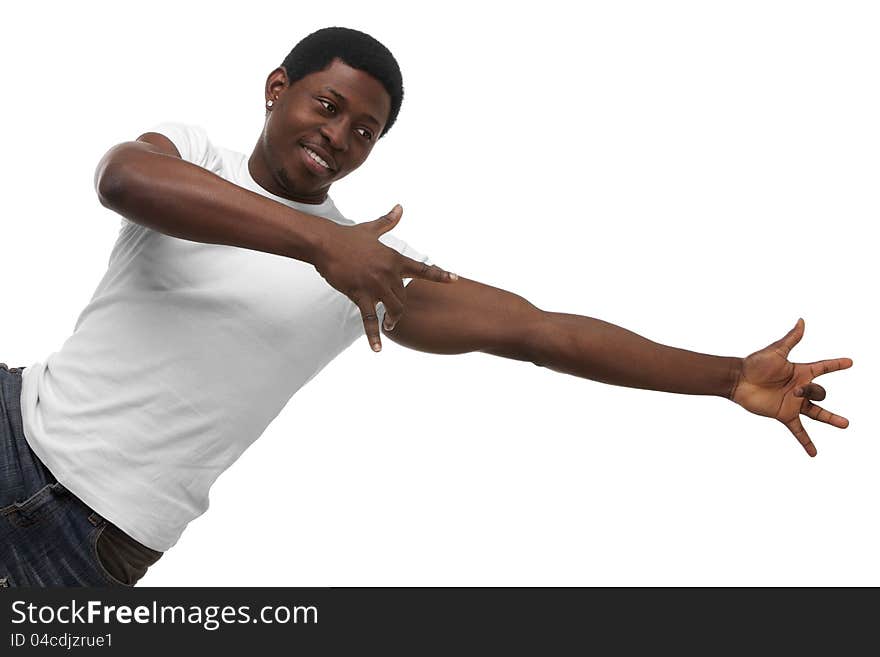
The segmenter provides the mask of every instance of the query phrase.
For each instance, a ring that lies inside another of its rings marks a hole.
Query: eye
[[[318,98],[318,101],[323,105],[324,109],[331,113],[335,113],[336,109],[335,105],[331,102],[327,100],[322,98]]]
[[[357,128],[357,131],[365,138],[369,141],[372,141],[373,137],[373,133],[369,130],[365,128]]]

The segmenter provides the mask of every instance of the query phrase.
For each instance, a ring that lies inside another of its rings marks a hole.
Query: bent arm
[[[405,256],[380,242],[380,237],[399,223],[402,208],[398,205],[389,213],[373,221],[347,226],[302,212],[234,184],[195,164],[182,160],[174,144],[166,137],[157,133],[146,133],[134,142],[127,142],[110,149],[99,164],[95,174],[95,186],[102,204],[132,221],[173,237],[199,242],[240,247],[296,259],[312,264],[320,275],[334,288],[349,297],[361,312],[365,331],[374,350],[382,349],[375,305],[383,299],[394,317],[405,309],[397,294],[404,296],[401,278],[407,276],[446,283],[454,281],[456,277],[435,265],[429,266]]]
[[[431,353],[454,354],[478,351],[532,363],[555,371],[614,385],[686,394],[715,395],[730,398],[743,359],[703,354],[656,343],[623,328],[598,319],[578,315],[543,311],[519,296],[503,290],[460,277],[455,288],[417,279],[406,287],[407,301],[406,311],[393,330],[385,333],[394,341],[411,348]]]
[[[293,258],[314,264],[328,237],[331,222],[296,210],[266,197],[238,186],[197,165],[181,159],[174,145],[162,135],[148,133],[137,140],[116,145],[105,154],[95,171],[95,186],[100,202],[131,221],[171,236],[192,241],[241,247]]]

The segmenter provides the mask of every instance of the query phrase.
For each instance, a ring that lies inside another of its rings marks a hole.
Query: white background
[[[244,3],[14,3],[3,9],[2,181],[3,318],[0,322],[0,361],[28,366],[60,348],[105,270],[120,219],[99,205],[93,189],[94,167],[107,149],[166,119],[202,124],[216,143],[250,153],[262,128],[265,79],[298,40],[320,26],[343,25],[370,32],[396,53],[407,92],[397,124],[361,169],[332,190],[340,210],[357,221],[375,218],[400,201],[406,211],[395,233],[451,271],[520,293],[542,308],[599,317],[663,343],[714,354],[744,356],[785,334],[803,315],[807,334],[791,356],[800,362],[849,355],[856,366],[820,379],[830,393],[822,405],[851,419],[846,431],[804,419],[820,454],[811,460],[781,424],[745,412],[728,401],[612,387],[481,354],[443,357],[412,352],[389,342],[378,356],[362,338],[297,395],[264,434],[212,488],[211,507],[141,581],[148,585],[879,585],[877,503],[880,484],[873,388],[877,370],[875,298],[880,126],[878,19],[873,2],[674,2],[434,4],[250,2]]]

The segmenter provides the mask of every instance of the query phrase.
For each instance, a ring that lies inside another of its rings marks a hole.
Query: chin
[[[289,175],[286,169],[278,169],[276,172],[276,178],[284,189],[290,194],[302,193],[306,186],[302,184],[302,181]]]
[[[330,187],[329,184],[316,187],[313,182],[309,181],[304,182],[301,178],[289,176],[286,170],[280,169],[276,171],[276,178],[289,197],[313,198],[326,195]]]

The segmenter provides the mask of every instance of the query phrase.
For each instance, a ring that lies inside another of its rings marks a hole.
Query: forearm
[[[327,220],[301,212],[234,184],[201,167],[177,158],[157,153],[141,152],[126,155],[124,162],[109,165],[96,173],[96,185],[101,203],[130,220],[171,236],[194,241],[241,247],[289,257],[313,263],[332,227]]]
[[[614,385],[686,394],[715,395],[729,398],[741,367],[742,359],[703,354],[656,343],[623,328],[598,319],[563,313],[543,312],[533,342],[535,363],[553,370]]]

